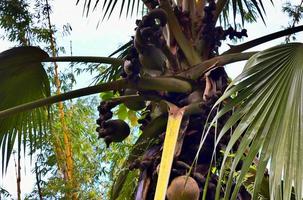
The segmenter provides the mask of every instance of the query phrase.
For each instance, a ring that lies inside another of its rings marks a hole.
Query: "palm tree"
[[[123,120],[112,120],[112,109],[121,103],[133,110],[143,110],[145,114],[140,120],[142,133],[136,142],[115,181],[111,191],[110,199],[119,199],[122,190],[126,190],[127,177],[131,170],[139,169],[140,173],[135,194],[128,193],[129,199],[210,199],[267,199],[302,199],[303,167],[301,142],[303,137],[301,130],[302,120],[302,91],[303,43],[287,43],[259,52],[243,52],[251,48],[277,38],[289,35],[303,30],[303,26],[292,27],[254,40],[230,47],[226,52],[219,53],[220,44],[228,37],[232,39],[247,37],[247,30],[229,27],[229,22],[240,16],[242,28],[247,20],[256,21],[258,16],[265,22],[264,16],[265,10],[262,0],[207,0],[180,0],[176,1],[160,0],[130,1],[121,1],[121,15],[126,8],[126,15],[139,10],[141,6],[146,10],[142,19],[137,21],[137,27],[132,40],[117,50],[118,57],[50,57],[41,49],[34,47],[23,47],[10,49],[0,54],[1,82],[1,95],[3,99],[0,104],[2,163],[3,168],[7,165],[16,136],[26,138],[28,133],[47,125],[47,106],[58,102],[91,94],[109,91],[119,91],[120,97],[101,102],[98,110],[100,114],[97,131],[107,144],[121,141],[129,135],[129,126]],[[49,84],[41,62],[90,62],[111,64],[100,76],[102,83],[50,97]],[[240,60],[248,60],[242,73],[233,81],[229,80],[223,66]],[[118,1],[105,1],[103,2],[104,18],[109,17],[117,5]],[[101,2],[88,0],[85,4],[85,12],[96,6]],[[219,20],[223,26],[217,26]]]

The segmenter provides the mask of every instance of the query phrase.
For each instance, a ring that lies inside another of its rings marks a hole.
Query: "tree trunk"
[[[203,61],[208,60],[218,55],[218,49],[222,42],[229,34],[241,37],[246,35],[245,31],[238,32],[232,29],[225,30],[221,27],[216,27],[215,21],[219,17],[215,14],[221,11],[227,0],[221,0],[218,9],[214,0],[200,1],[180,0],[176,7],[167,0],[161,0],[157,1],[149,0],[144,2],[149,9],[149,13],[136,23],[138,25],[131,49],[126,57],[122,77],[134,82],[141,77],[165,75],[174,76],[185,74]],[[228,134],[221,139],[219,145],[215,147],[217,135],[231,114],[227,113],[219,119],[215,127],[210,127],[210,133],[205,139],[204,144],[200,150],[203,130],[214,117],[218,108],[212,110],[213,105],[222,94],[229,84],[229,79],[223,67],[216,65],[205,74],[206,69],[200,74],[187,74],[185,78],[192,78],[191,82],[194,89],[191,93],[182,93],[138,91],[139,95],[156,95],[161,99],[180,108],[199,103],[195,114],[187,114],[182,121],[169,180],[167,195],[168,200],[201,200],[203,196],[210,200],[214,199],[218,177],[216,173],[209,173],[213,167],[220,167],[215,164],[222,156],[221,152],[230,140]],[[140,169],[141,172],[135,197],[136,200],[150,200],[154,199],[157,182],[165,132],[160,132],[153,137],[156,142],[146,148],[142,154],[131,155],[125,164],[131,169]],[[157,101],[147,105],[145,118],[140,120],[142,133],[144,135],[155,121],[159,115],[167,115]],[[104,125],[108,119],[106,114],[112,107],[102,103],[99,108],[100,116],[98,123],[101,127],[97,129],[100,137],[106,139],[113,136],[107,135]],[[118,177],[113,188],[111,199],[117,199],[125,181],[125,171]],[[243,188],[238,199],[247,200],[251,198],[247,191]],[[186,174],[190,176],[190,184],[186,192],[183,179]],[[134,150],[135,154],[142,150]],[[212,158],[214,150],[216,156]],[[203,12],[197,15],[197,11]],[[165,91],[165,85],[162,90]]]
[[[20,200],[21,200],[21,172],[20,159],[21,161],[20,151],[18,147],[17,160],[19,161],[16,161],[15,155],[15,151],[14,154],[15,170],[16,175],[16,179],[17,193],[17,199]]]
[[[43,196],[42,191],[40,185],[40,178],[39,177],[40,173],[38,168],[37,161],[35,164],[35,168],[36,182],[38,192],[39,196],[39,199],[42,200],[43,200]]]
[[[59,162],[59,168],[61,168],[65,180],[67,184],[68,191],[66,194],[66,198],[69,199],[77,200],[78,198],[77,192],[76,181],[74,180],[73,171],[74,165],[72,157],[72,153],[71,138],[70,133],[67,127],[65,122],[64,111],[64,107],[63,102],[59,102],[58,105],[59,115],[62,131],[63,137],[64,151],[63,149],[65,159],[64,164]],[[52,52],[52,56],[55,57],[57,56],[57,51],[55,46],[55,42],[52,28],[50,16],[49,9],[47,9],[47,15],[48,23],[50,34],[50,47]],[[61,83],[59,77],[58,70],[58,66],[56,62],[54,62],[54,77],[56,89],[56,94],[61,94]],[[59,155],[59,160],[63,161],[61,156],[62,148],[56,149],[61,145],[57,145],[59,141],[55,139],[55,143],[56,153],[58,157]],[[48,0],[46,0],[46,6],[49,7],[49,5]]]

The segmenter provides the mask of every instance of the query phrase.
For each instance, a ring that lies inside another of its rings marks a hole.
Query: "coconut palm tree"
[[[237,39],[247,36],[247,30],[243,28],[246,21],[256,22],[258,18],[264,22],[265,9],[261,0],[190,0],[98,1],[85,0],[84,11],[88,12],[100,5],[104,8],[103,19],[110,16],[120,2],[120,16],[124,11],[127,15],[143,9],[143,18],[136,21],[137,27],[133,39],[119,49],[110,57],[50,57],[38,47],[22,47],[10,49],[0,54],[1,81],[0,126],[0,137],[2,152],[2,166],[6,167],[16,137],[23,138],[34,135],[47,124],[47,106],[58,102],[91,94],[109,91],[117,91],[120,96],[102,102],[98,108],[99,115],[97,132],[109,147],[112,142],[120,142],[130,134],[129,127],[123,120],[112,120],[112,109],[122,103],[131,110],[142,110],[143,116],[139,121],[142,132],[126,160],[111,189],[110,199],[122,199],[120,191],[127,190],[128,173],[138,168],[140,172],[135,193],[126,193],[128,199],[170,199],[259,199],[302,199],[303,170],[302,125],[302,91],[303,43],[287,43],[258,52],[243,52],[253,47],[278,38],[302,31],[303,26],[296,26],[237,45],[224,52],[219,51],[221,44],[226,38]],[[56,95],[50,96],[48,79],[41,62],[89,62],[111,64],[100,75],[101,82],[96,85]],[[242,73],[231,82],[222,66],[242,60],[248,60]],[[236,17],[241,19],[240,27],[236,25]],[[228,24],[234,23],[234,29]],[[111,57],[119,53],[117,58]]]

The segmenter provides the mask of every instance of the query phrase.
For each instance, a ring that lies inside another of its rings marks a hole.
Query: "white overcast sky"
[[[82,17],[82,11],[83,7],[81,3],[85,0],[80,1],[80,5],[76,6],[75,4],[76,0],[53,0],[53,14],[51,15],[52,21],[57,27],[62,27],[65,23],[70,23],[72,27],[72,31],[70,36],[58,36],[57,38],[59,46],[64,46],[66,50],[66,55],[70,55],[70,41],[72,41],[73,56],[107,56],[121,45],[129,40],[133,33],[135,26],[135,21],[136,17],[126,19],[117,17],[112,17],[109,21],[105,21],[100,24],[98,29],[95,28],[100,17],[100,9],[91,14],[89,18]],[[286,0],[274,0],[275,7],[270,5],[269,0],[264,0],[267,13],[266,19],[268,20],[267,27],[261,23],[245,26],[248,30],[249,40],[262,36],[269,33],[277,31],[282,29],[282,26],[287,26],[289,18],[281,12],[281,5]],[[10,165],[8,171],[4,179],[0,178],[0,185],[6,189],[16,197],[16,182],[15,169],[13,163],[13,159],[11,159]],[[31,192],[34,182],[34,176],[30,173],[29,158],[27,160],[22,162],[28,166],[22,168],[22,194]],[[244,64],[243,62],[241,62],[225,67],[231,77],[234,77],[240,73]],[[284,40],[280,39],[273,42],[262,45],[250,50],[261,50],[280,43]],[[87,85],[92,82],[92,77],[86,75],[81,77],[80,81],[78,82],[81,87]],[[0,52],[14,46],[15,45],[0,39]],[[297,36],[299,43],[303,41],[302,33],[298,33]],[[300,0],[293,0],[290,2],[300,2]]]

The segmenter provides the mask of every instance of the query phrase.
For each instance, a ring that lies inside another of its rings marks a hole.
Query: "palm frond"
[[[41,64],[42,60],[48,57],[47,53],[36,47],[18,47],[2,52],[0,55],[0,95],[1,99],[0,104],[0,110],[3,110],[38,99],[50,96],[50,87],[47,75]],[[36,136],[42,133],[45,126],[47,114],[47,109],[43,106],[42,108],[38,108],[29,112],[25,112],[0,119],[0,146],[2,153],[2,171],[4,174],[4,169],[6,168],[15,143],[16,138],[18,138],[18,145],[20,148],[22,140],[23,142],[24,151],[25,149],[27,138],[29,141],[31,150],[35,149],[35,140]]]
[[[139,0],[120,0],[122,1],[114,0],[105,0],[101,1],[99,0],[95,0],[94,2],[91,0],[83,0],[83,14],[87,13],[86,14],[87,17],[89,13],[92,10],[96,10],[98,6],[102,7],[102,20],[104,20],[107,16],[108,20],[112,15],[112,14],[116,9],[120,8],[119,14],[120,18],[124,12],[126,16],[126,17],[130,15],[131,16],[134,14],[139,14],[140,12],[140,7],[143,11],[144,5],[143,1]],[[77,0],[76,4],[79,4],[80,0]]]
[[[81,67],[82,68],[78,67],[74,70],[78,75],[83,72],[89,72],[91,75],[94,71],[95,72],[99,73],[93,78],[92,84],[96,84],[114,81],[118,79],[119,78],[122,71],[122,65],[123,61],[129,53],[131,48],[132,48],[133,42],[131,39],[130,41],[120,47],[112,53],[107,57],[102,57],[102,60],[108,60],[108,62],[102,62],[87,64],[90,61],[90,62],[94,61],[93,59],[89,60],[87,58],[86,61],[80,64],[87,65],[85,68]],[[60,58],[51,58],[47,60],[52,60],[63,61],[62,56],[60,60]],[[70,57],[65,60],[68,61],[72,61],[72,57]],[[85,57],[81,58],[80,56],[78,60],[79,62],[81,59],[85,61]],[[113,58],[116,54],[118,58]],[[99,57],[96,57],[96,62],[98,58]]]
[[[119,78],[122,71],[122,65],[117,63],[118,64],[106,65],[108,66],[101,65],[101,68],[99,64],[98,67],[99,65],[98,69],[100,70],[99,74],[95,77],[94,78],[94,82],[97,83],[101,83],[113,81],[118,79]],[[125,59],[127,55],[128,55],[133,44],[133,41],[131,40],[122,46],[112,53],[111,53],[109,57],[111,57],[115,55],[119,55],[116,57],[119,59]]]
[[[229,19],[230,17],[229,13],[232,13],[233,19],[234,24],[236,24],[236,19],[239,14],[243,26],[245,22],[252,22],[256,21],[259,16],[265,24],[265,21],[264,16],[266,15],[266,11],[262,0],[228,0],[224,8],[221,13],[220,18],[220,22],[223,22],[226,27],[230,23]],[[269,1],[273,4],[272,0]]]
[[[261,52],[250,58],[246,65],[244,70],[231,84],[223,95],[216,104],[226,103],[214,119],[211,124],[215,124],[215,120],[230,110],[235,109],[234,113],[221,130],[219,135],[218,140],[232,127],[236,127],[232,136],[226,148],[220,171],[220,179],[224,176],[224,170],[226,166],[226,159],[232,148],[239,139],[241,142],[237,149],[230,171],[225,192],[225,199],[235,199],[242,183],[255,157],[258,155],[259,162],[256,167],[256,177],[254,182],[253,199],[257,199],[266,168],[269,164],[270,168],[269,181],[271,199],[290,199],[293,187],[297,198],[302,200],[303,169],[303,162],[302,158],[303,152],[302,144],[303,140],[302,122],[303,110],[303,60],[302,56],[303,52],[303,44],[299,43],[290,43],[292,44],[280,45]],[[236,181],[236,186],[232,190],[232,185],[234,181],[234,175],[236,167],[241,159],[243,159],[243,163],[240,174]],[[219,180],[216,197],[219,198],[221,183]],[[232,94],[237,97],[231,98]]]

